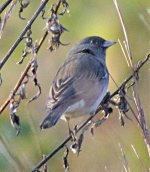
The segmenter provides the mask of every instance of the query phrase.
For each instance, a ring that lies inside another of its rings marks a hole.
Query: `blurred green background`
[[[47,50],[48,46],[48,38],[45,42],[38,54],[38,78],[42,88],[42,94],[37,100],[29,104],[25,101],[23,101],[17,113],[20,117],[22,126],[22,133],[17,137],[10,123],[9,116],[9,108],[6,109],[0,117],[0,172],[10,172],[30,171],[41,159],[43,154],[48,154],[68,135],[67,124],[61,121],[54,127],[45,131],[40,132],[39,125],[46,114],[45,107],[46,102],[50,85],[55,74],[59,66],[66,58],[66,54],[73,45],[81,39],[87,36],[96,35],[103,37],[109,40],[119,40],[123,41],[123,35],[117,13],[112,0],[84,0],[80,1],[69,1],[70,10],[70,14],[60,17],[61,24],[70,30],[62,35],[61,42],[70,44],[67,46],[61,46],[58,50],[51,53]],[[70,152],[69,156],[70,172],[101,172],[105,171],[118,172],[125,171],[123,167],[124,161],[118,144],[121,144],[127,160],[131,172],[148,172],[150,169],[150,161],[141,131],[130,111],[129,115],[134,121],[125,120],[125,127],[121,127],[118,113],[115,109],[114,112],[104,124],[95,130],[93,137],[89,131],[85,134],[85,138],[82,146],[82,150],[79,157]],[[122,12],[128,35],[134,60],[136,62],[143,59],[150,50],[150,0],[118,0],[120,8]],[[24,21],[19,19],[18,15],[19,3],[15,8],[7,24],[0,42],[0,58],[2,59],[19,35],[26,24],[40,4],[39,0],[35,1],[31,1],[29,8],[25,9],[22,15],[27,19]],[[3,68],[1,72],[3,79],[3,83],[0,89],[0,104],[2,105],[5,100],[14,86],[30,57],[27,57],[22,65],[15,65],[20,58],[25,43],[21,42],[7,63]],[[127,65],[118,43],[107,51],[107,64],[109,71],[119,86],[130,74],[130,70]],[[143,105],[148,129],[150,130],[150,115],[149,117],[150,108],[149,104],[150,100],[150,77],[149,62],[140,71],[139,91],[141,100]],[[48,162],[48,171],[53,172],[59,172],[64,171],[62,162],[63,150],[62,150]],[[44,21],[39,17],[32,26],[33,40],[40,40],[43,34],[46,21]],[[31,81],[27,88],[29,98],[37,92]],[[73,119],[71,123],[72,127],[76,124],[81,124],[86,118]],[[117,88],[110,78],[110,91],[112,92]],[[133,144],[140,158],[137,158],[131,146]],[[47,5],[46,10],[49,9],[53,1],[50,1]],[[0,0],[0,5],[4,4],[4,0]],[[3,17],[4,13],[0,16]]]

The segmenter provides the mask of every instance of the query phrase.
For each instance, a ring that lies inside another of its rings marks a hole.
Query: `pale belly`
[[[102,88],[99,90],[99,94],[97,94],[97,96],[93,99],[95,100],[91,100],[94,98],[92,96],[90,102],[88,102],[83,99],[82,99],[79,101],[75,103],[68,107],[64,114],[61,117],[61,119],[66,120],[65,118],[67,117],[68,118],[74,118],[90,114],[93,114],[97,109],[107,92],[108,84],[106,81],[106,86]]]

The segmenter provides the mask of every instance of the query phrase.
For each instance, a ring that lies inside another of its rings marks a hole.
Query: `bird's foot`
[[[77,130],[77,124],[72,131],[69,127],[69,134],[71,137],[72,138],[71,141],[75,142],[77,139],[77,134],[76,136]]]

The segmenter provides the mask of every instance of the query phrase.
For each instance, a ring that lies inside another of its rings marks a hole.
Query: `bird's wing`
[[[95,91],[95,94],[99,94],[98,92],[96,93],[95,87],[99,87],[98,90],[100,89],[99,81],[106,80],[106,77],[108,80],[108,74],[106,66],[104,71],[104,65],[99,60],[94,57],[94,53],[93,55],[88,53],[89,52],[80,52],[76,54],[73,55],[75,56],[71,58],[66,61],[59,69],[55,77],[50,90],[49,95],[47,106],[48,109],[53,109],[60,105],[64,104],[68,106],[69,106],[73,103],[79,101],[83,96],[91,93],[89,96],[93,96],[91,90]]]

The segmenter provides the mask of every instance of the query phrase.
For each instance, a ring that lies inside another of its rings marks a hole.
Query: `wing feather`
[[[71,104],[73,100],[79,101],[77,100],[82,97],[79,96],[85,94],[90,90],[83,88],[82,87],[82,82],[85,86],[84,81],[85,81],[90,83],[92,80],[93,84],[100,80],[105,80],[106,78],[105,77],[107,73],[108,75],[107,69],[103,71],[104,67],[103,63],[92,55],[90,54],[79,52],[81,53],[74,54],[74,57],[68,59],[59,69],[55,77],[51,87],[50,89],[48,102],[46,107],[52,109],[56,107],[60,104],[66,103],[70,103]],[[75,89],[76,85],[80,85],[80,89],[79,86],[77,91],[76,87]]]

